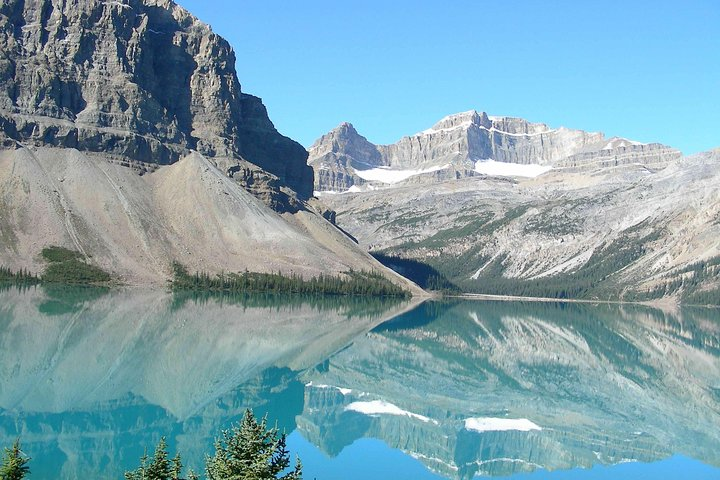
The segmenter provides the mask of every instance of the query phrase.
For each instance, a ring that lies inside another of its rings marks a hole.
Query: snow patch
[[[493,160],[480,160],[475,162],[475,171],[482,174],[496,176],[521,177],[534,178],[539,176],[552,170],[552,166],[547,166],[536,164],[518,164],[514,163],[500,162]]]
[[[482,418],[469,418],[465,420],[465,429],[471,431],[479,432],[506,431],[521,431],[526,432],[534,430],[538,431],[543,430],[539,426],[527,419],[517,419],[497,418],[486,417]]]
[[[413,136],[418,136],[429,135],[444,132],[450,132],[462,129],[466,129],[473,125],[477,126],[477,127],[490,133],[495,133],[515,137],[533,137],[555,133],[559,129],[550,129],[532,133],[513,133],[501,130],[493,126],[493,127],[488,128],[484,126],[475,124],[471,121],[465,121],[451,127],[441,128],[431,128],[421,131]]]
[[[449,163],[441,166],[435,166],[424,169],[412,170],[393,170],[388,167],[379,167],[367,170],[356,170],[355,173],[361,178],[368,181],[377,181],[388,184],[392,184],[400,182],[414,176],[446,169],[451,165]]]
[[[419,420],[427,423],[429,422],[437,425],[438,422],[427,417],[404,410],[393,404],[380,400],[373,400],[375,401],[359,402],[354,402],[346,406],[344,410],[347,411],[353,411],[367,415],[378,415],[383,414],[399,416],[405,416]]]
[[[304,386],[309,387],[321,389],[334,389],[340,392],[344,396],[348,395],[352,393],[352,389],[334,386],[322,384],[314,384],[313,382],[309,382]]]
[[[442,132],[446,132],[455,131],[455,130],[468,128],[472,125],[472,121],[465,121],[451,127],[441,128],[440,129],[432,128],[427,129],[415,135],[428,135]],[[441,122],[445,120],[444,118]]]
[[[646,144],[639,142],[620,137],[612,137],[608,142],[601,150],[612,150],[621,147],[635,146],[642,145]]]
[[[118,1],[107,1],[102,3],[104,4],[102,5],[111,6],[117,6],[121,8],[132,8],[130,5],[122,3]]]

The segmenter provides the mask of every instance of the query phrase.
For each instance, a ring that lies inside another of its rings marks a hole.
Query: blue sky
[[[473,109],[496,115],[518,116],[555,127],[564,126],[671,145],[688,154],[720,147],[720,0],[567,1],[481,0],[432,1],[428,0],[359,1],[315,0],[178,0],[181,4],[231,42],[237,54],[237,71],[244,91],[262,97],[278,130],[306,146],[344,120],[350,122],[373,143],[389,143],[429,127],[445,115]]]

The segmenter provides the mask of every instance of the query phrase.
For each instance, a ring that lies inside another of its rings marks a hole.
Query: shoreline
[[[670,298],[666,298],[648,301],[601,300],[583,299],[554,298],[550,297],[536,297],[504,295],[463,293],[462,294],[446,295],[443,298],[454,298],[467,300],[486,301],[519,302],[552,303],[604,304],[613,305],[639,305],[663,310],[676,309],[682,307],[720,308],[720,305],[710,305],[684,304]]]

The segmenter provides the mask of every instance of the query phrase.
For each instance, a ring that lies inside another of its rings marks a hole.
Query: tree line
[[[321,295],[353,295],[407,297],[409,292],[391,282],[380,273],[372,271],[358,271],[350,270],[342,275],[333,275],[321,274],[308,279],[296,274],[246,272],[240,273],[224,273],[213,275],[203,272],[189,273],[186,267],[177,262],[173,262],[173,272],[172,289],[177,292],[186,291],[245,292],[256,293],[287,293]]]
[[[8,284],[21,285],[54,284],[83,285],[108,283],[111,279],[110,274],[96,266],[90,264],[80,252],[73,251],[63,247],[51,246],[43,249],[41,255],[47,264],[42,275],[38,276],[25,269],[14,271],[5,267],[0,267],[0,282]]]

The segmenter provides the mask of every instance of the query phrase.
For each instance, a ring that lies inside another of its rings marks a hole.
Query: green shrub
[[[42,257],[49,263],[46,268],[42,278],[43,283],[76,284],[92,284],[109,282],[111,278],[110,274],[98,267],[88,264],[80,252],[72,251],[63,247],[52,246],[42,249]]]
[[[47,261],[51,263],[58,263],[73,260],[81,260],[84,258],[80,252],[70,250],[66,248],[62,247],[54,246],[43,248],[42,253],[42,257]]]

